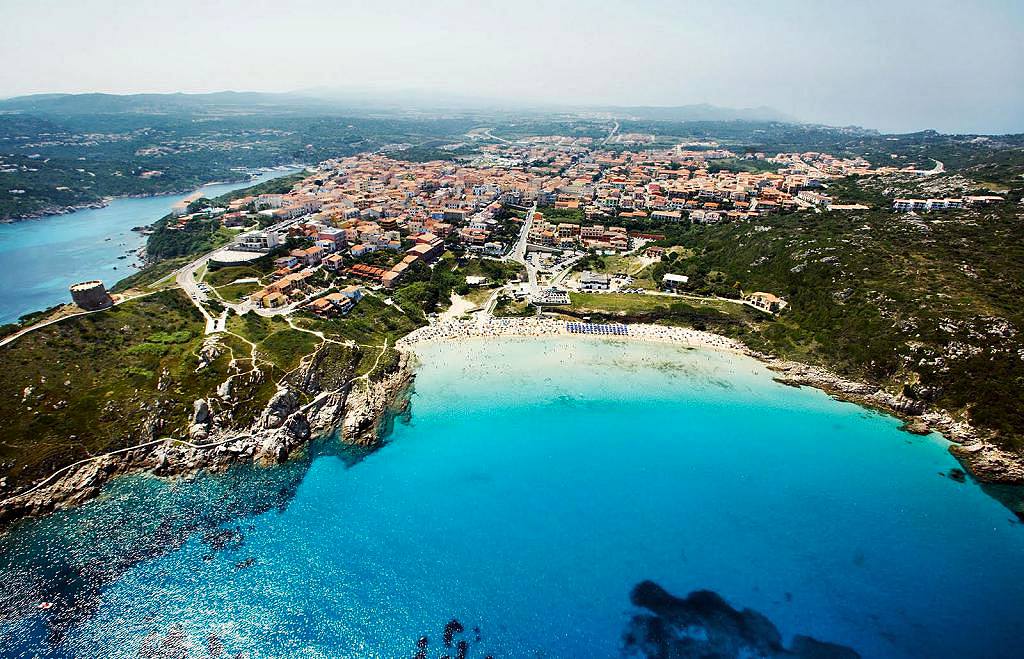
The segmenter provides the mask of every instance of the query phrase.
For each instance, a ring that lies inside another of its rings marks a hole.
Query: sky
[[[414,91],[536,105],[682,105],[704,103],[734,108],[768,106],[806,122],[862,126],[897,133],[931,128],[945,132],[1004,133],[1024,130],[1024,0],[774,0],[693,1],[685,0],[379,0],[368,2],[339,0],[0,0],[0,97],[45,92],[139,92],[290,91],[314,88]]]

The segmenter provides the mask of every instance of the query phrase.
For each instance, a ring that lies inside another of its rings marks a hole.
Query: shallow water
[[[903,434],[897,420],[830,399],[819,391],[781,386],[755,361],[735,355],[661,345],[579,339],[509,339],[425,345],[409,418],[399,419],[383,449],[357,457],[328,440],[281,469],[238,469],[230,474],[171,484],[145,477],[122,479],[102,498],[77,510],[20,525],[0,541],[0,577],[10,586],[0,598],[0,644],[9,656],[140,656],[206,656],[221,650],[225,656],[412,657],[419,637],[428,636],[427,657],[457,653],[442,646],[445,623],[459,619],[470,657],[598,657],[639,651],[625,639],[637,631],[629,593],[643,580],[652,580],[680,599],[696,589],[715,591],[736,609],[752,608],[768,618],[788,645],[796,633],[847,646],[868,657],[1015,656],[1024,587],[1015,574],[1024,556],[1024,527],[972,482],[960,483],[941,475],[956,466],[941,438]],[[56,603],[47,611],[34,609],[42,599]],[[711,624],[707,635],[731,634]]]
[[[108,206],[0,225],[0,324],[10,322],[25,314],[70,301],[69,284],[100,278],[108,287],[137,271],[136,251],[145,244],[146,238],[131,227],[148,225],[170,212],[176,202],[188,195],[161,195],[151,197],[114,199]],[[298,169],[266,172],[250,181],[226,184],[213,184],[200,188],[205,196],[212,197],[298,171]]]

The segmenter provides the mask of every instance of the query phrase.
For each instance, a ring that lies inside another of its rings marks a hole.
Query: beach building
[[[610,287],[610,279],[609,275],[601,273],[596,273],[589,271],[584,271],[580,277],[580,282],[579,286],[581,290],[608,290]]]
[[[689,276],[667,273],[662,277],[662,287],[667,291],[674,291],[681,288],[685,288],[688,284],[689,280]]]

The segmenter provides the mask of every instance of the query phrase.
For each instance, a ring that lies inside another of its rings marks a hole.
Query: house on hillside
[[[771,313],[775,313],[785,308],[788,304],[784,299],[770,293],[762,292],[755,292],[744,296],[743,299],[752,306]]]

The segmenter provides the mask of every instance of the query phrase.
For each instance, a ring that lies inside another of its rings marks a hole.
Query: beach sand
[[[683,327],[670,327],[648,324],[628,324],[626,334],[574,333],[569,330],[570,323],[564,321],[531,317],[527,318],[491,318],[483,322],[476,320],[444,320],[418,329],[398,341],[396,348],[410,348],[419,343],[469,338],[510,337],[598,337],[612,339],[635,340],[676,344],[684,347],[712,349],[745,354],[750,352],[742,343],[716,334]]]

